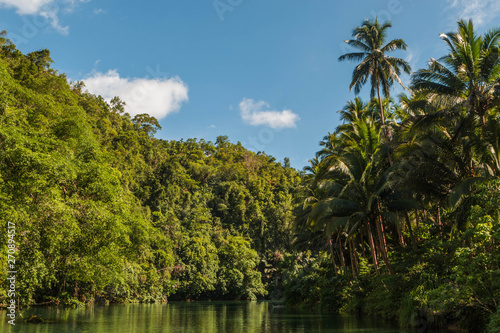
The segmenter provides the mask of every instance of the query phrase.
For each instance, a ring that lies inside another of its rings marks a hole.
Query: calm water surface
[[[252,333],[256,332],[281,333],[337,332],[399,332],[418,333],[419,330],[401,329],[396,325],[380,320],[352,317],[342,317],[328,313],[311,311],[303,311],[281,308],[269,302],[198,302],[194,303],[177,303],[144,305],[140,304],[97,306],[72,309],[50,308],[32,308],[22,313],[24,318],[16,317],[16,326],[8,325],[5,311],[0,311],[0,332],[45,333],[63,333],[67,332],[96,333],[130,333],[153,332],[212,333],[226,332],[231,333]],[[47,320],[47,323],[35,324],[28,324],[23,321],[31,314],[37,315]],[[432,332],[447,333],[451,331],[431,331]]]

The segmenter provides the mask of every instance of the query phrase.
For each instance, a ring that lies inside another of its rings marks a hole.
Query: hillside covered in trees
[[[262,152],[254,153],[220,135],[214,143],[201,140],[164,141],[153,136],[160,127],[156,119],[144,113],[131,118],[118,97],[108,102],[87,92],[82,82],[68,83],[65,75],[51,69],[50,51],[42,50],[23,55],[5,36],[1,41],[0,66],[0,239],[7,239],[7,222],[16,224],[18,299],[22,305],[45,304],[71,305],[112,302],[152,302],[174,300],[280,298],[290,305],[321,307],[343,313],[360,313],[398,320],[401,325],[418,327],[455,326],[466,332],[499,332],[500,328],[500,29],[494,29],[479,35],[471,22],[459,21],[456,32],[440,35],[449,52],[413,73],[406,60],[388,55],[393,51],[404,51],[407,47],[403,39],[386,40],[391,24],[372,21],[355,28],[348,44],[357,51],[339,57],[356,63],[350,87],[358,94],[366,84],[371,88],[369,102],[357,97],[339,111],[342,124],[322,139],[320,149],[302,173],[290,167],[288,160],[281,163]],[[392,86],[402,84],[401,73],[411,74],[410,84],[400,96],[390,95]],[[7,266],[7,245],[0,246],[0,264]],[[0,303],[7,300],[7,287],[1,286]],[[0,278],[5,281],[7,272],[1,269]]]
[[[65,76],[50,68],[50,51],[42,50],[24,55],[3,37],[0,59],[0,212],[1,220],[0,239],[6,240],[8,221],[16,225],[18,302],[22,305],[37,304],[71,304],[101,302],[158,301],[169,299],[252,299],[268,295],[265,284],[272,279],[276,259],[291,243],[293,219],[292,200],[301,177],[297,171],[265,154],[251,152],[222,136],[214,143],[202,140],[168,141],[155,139],[153,135],[160,128],[156,119],[144,114],[132,118],[124,112],[123,104],[117,97],[109,104],[99,97],[86,93],[82,82],[68,84]],[[1,267],[7,267],[7,242],[2,241],[0,256]],[[7,285],[0,286],[0,303],[7,303]],[[6,281],[6,269],[1,269],[0,280]]]

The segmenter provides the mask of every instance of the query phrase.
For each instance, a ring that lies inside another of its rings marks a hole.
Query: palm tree
[[[340,118],[344,123],[351,123],[357,120],[366,113],[367,109],[367,105],[362,100],[360,97],[355,97],[355,100],[349,100],[342,110],[339,110]]]
[[[407,183],[414,187],[421,186],[417,193],[425,193],[458,214],[455,219],[458,226],[463,225],[467,219],[467,199],[477,184],[490,177],[497,177],[500,173],[500,141],[497,134],[499,129],[497,113],[500,96],[498,89],[500,70],[500,28],[493,29],[482,35],[475,34],[472,21],[459,20],[457,32],[440,35],[448,46],[450,52],[439,59],[430,59],[428,68],[417,71],[412,78],[413,96],[404,100],[405,108],[409,116],[406,121],[410,136],[413,132],[412,149],[403,148],[413,156],[405,158],[410,165],[406,174]]]
[[[499,175],[498,163],[500,155],[499,125],[497,121],[488,121],[482,138],[473,131],[465,135],[458,136],[453,133],[459,122],[448,117],[444,117],[437,122],[435,115],[446,112],[436,104],[427,103],[420,93],[412,96],[401,96],[401,102],[402,106],[400,114],[402,121],[397,139],[399,143],[395,153],[399,161],[397,171],[391,176],[398,181],[398,188],[414,193],[415,199],[427,206],[436,208],[436,222],[441,227],[440,208],[446,208],[450,213],[456,211],[455,224],[463,228],[468,216],[467,209],[462,203],[467,201],[467,197],[474,191],[476,185],[488,177]]]
[[[427,97],[427,101],[436,105],[441,111],[433,115],[432,119],[449,117],[460,118],[457,127],[457,135],[459,135],[474,123],[474,118],[478,118],[484,128],[486,124],[485,116],[499,101],[498,87],[500,71],[500,28],[492,29],[482,36],[476,34],[471,20],[467,21],[462,20],[458,22],[458,31],[439,35],[447,43],[450,53],[439,59],[430,59],[428,68],[417,71],[412,78],[412,88]],[[461,110],[466,110],[466,117],[460,117]]]
[[[406,50],[407,46],[405,42],[401,39],[394,39],[384,45],[387,34],[387,29],[393,25],[388,20],[381,25],[376,18],[375,21],[365,20],[360,27],[356,27],[353,31],[352,35],[354,39],[344,41],[350,46],[360,50],[360,52],[348,53],[339,57],[339,61],[349,60],[350,61],[361,61],[354,69],[350,86],[351,91],[354,87],[355,94],[359,94],[363,85],[370,79],[371,87],[370,97],[373,98],[377,95],[379,103],[381,120],[383,127],[385,123],[384,108],[382,103],[381,88],[384,96],[389,97],[391,87],[396,80],[404,89],[403,83],[400,78],[402,69],[405,73],[410,74],[412,68],[404,59],[388,56],[387,53],[397,50]]]
[[[337,251],[334,250],[332,239],[332,233],[325,229],[324,225],[318,224],[316,219],[312,218],[312,210],[316,208],[318,204],[332,196],[336,195],[342,189],[331,180],[331,175],[328,170],[328,163],[323,159],[319,157],[315,157],[309,161],[310,165],[305,167],[304,186],[301,192],[303,204],[296,207],[296,216],[295,225],[296,235],[294,241],[295,247],[299,248],[316,249],[326,247],[330,252],[334,270],[337,271],[336,256],[338,255],[342,269],[346,268],[342,248],[336,247]],[[332,152],[336,149],[332,146],[330,150],[324,149],[323,157],[327,157],[327,151]],[[334,142],[330,142],[325,138],[327,145]]]
[[[350,257],[354,272],[357,260],[356,247],[353,239],[360,239],[367,240],[375,269],[379,273],[377,254],[381,256],[390,272],[393,273],[388,257],[386,236],[382,218],[395,217],[386,211],[384,198],[391,193],[390,184],[388,180],[389,171],[388,166],[380,150],[381,145],[379,132],[380,128],[372,117],[355,118],[343,129],[330,136],[329,142],[334,142],[334,149],[322,150],[320,164],[325,164],[328,172],[324,177],[315,183],[322,192],[322,196],[315,196],[314,200],[309,199],[309,209],[307,213],[308,224],[323,230],[329,236],[336,235],[336,247],[346,244],[349,249]],[[392,205],[398,205],[393,199]],[[364,241],[360,241],[362,248]]]

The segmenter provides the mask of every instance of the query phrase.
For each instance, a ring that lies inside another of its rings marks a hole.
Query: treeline
[[[88,94],[82,82],[68,83],[66,76],[50,68],[52,62],[48,49],[23,55],[7,38],[4,32],[0,41],[0,219],[0,281],[7,279],[7,223],[14,222],[16,233],[16,299],[21,306],[37,304],[78,304],[87,303],[205,299],[252,299],[268,295],[267,287],[273,285],[278,258],[291,242],[294,217],[291,211],[293,197],[300,180],[300,174],[290,167],[287,159],[282,165],[266,154],[248,151],[239,144],[231,144],[226,137],[219,137],[215,143],[192,139],[185,141],[167,141],[155,139],[154,134],[160,127],[156,119],[145,114],[132,117],[124,111],[124,104],[116,97],[109,104],[100,97]],[[7,284],[0,284],[0,303],[7,304]]]
[[[428,67],[412,73],[410,87],[396,99],[391,98],[389,91],[394,82],[403,84],[399,76],[402,72],[411,73],[410,65],[404,60],[387,55],[392,51],[406,49],[405,41],[398,39],[385,42],[390,22],[366,21],[353,31],[353,39],[346,42],[358,51],[341,56],[339,60],[351,60],[356,62],[350,87],[358,93],[366,82],[370,85],[372,100],[366,103],[359,98],[348,102],[339,113],[343,124],[321,142],[322,148],[307,168],[306,183],[297,212],[295,245],[304,252],[304,257],[295,261],[285,282],[286,297],[289,303],[315,303],[344,312],[369,314],[396,319],[404,326],[410,325],[423,329],[433,326],[454,325],[467,332],[500,332],[500,175],[500,28],[493,29],[481,35],[475,31],[472,22],[458,21],[458,31],[440,35],[448,48],[448,53],[438,59],[430,59]]]

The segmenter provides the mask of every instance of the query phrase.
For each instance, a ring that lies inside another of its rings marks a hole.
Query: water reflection
[[[218,333],[222,332],[235,333],[252,333],[256,332],[273,333],[343,332],[408,332],[417,333],[417,330],[402,329],[387,322],[368,318],[345,317],[313,311],[302,311],[282,308],[267,302],[198,302],[194,303],[171,303],[163,305],[155,304],[148,305],[140,304],[98,306],[73,309],[51,308],[32,308],[22,313],[24,318],[17,317],[15,327],[7,323],[8,318],[5,311],[0,311],[0,331],[8,333],[12,332],[35,333],[62,333],[66,332],[87,333],[136,333],[140,332],[177,333]],[[26,324],[23,319],[34,314],[43,318],[48,322],[40,324]],[[432,332],[449,332],[441,330]]]

